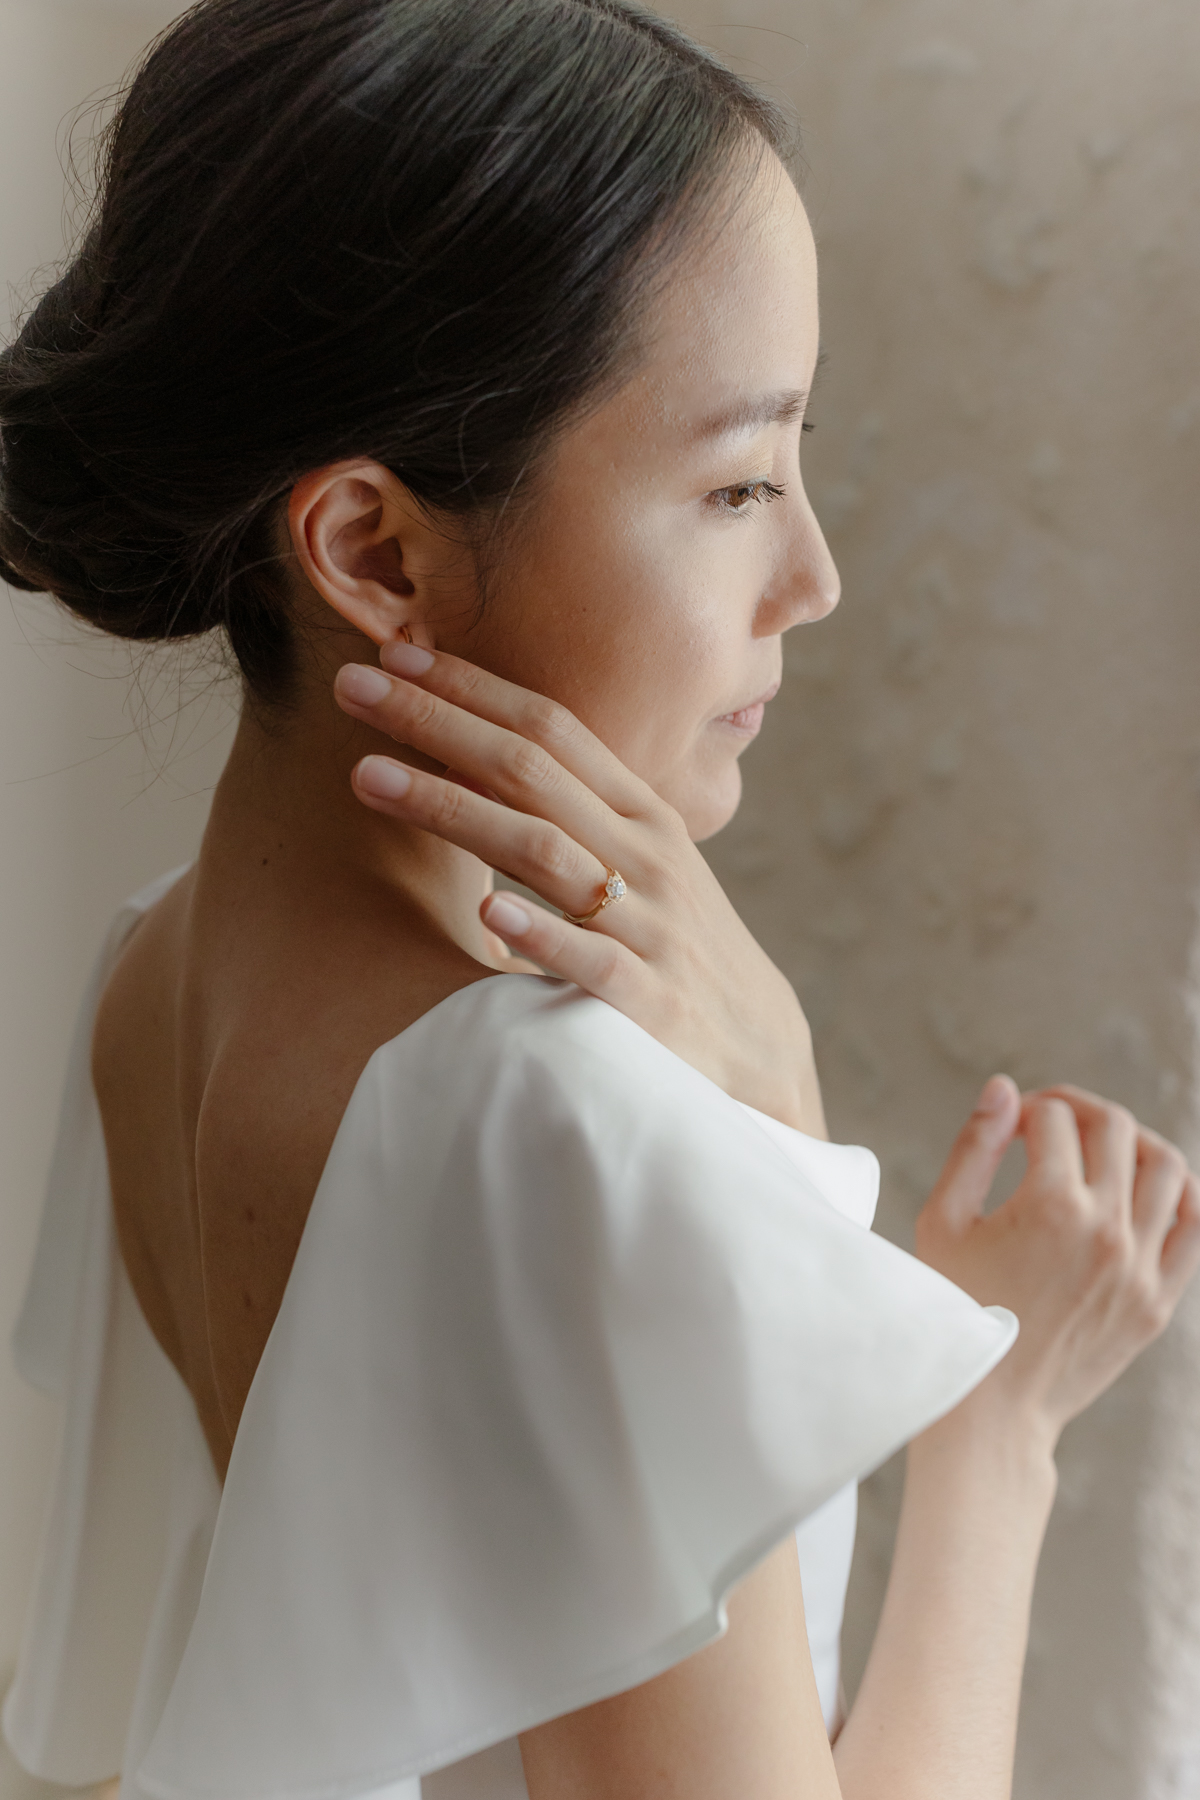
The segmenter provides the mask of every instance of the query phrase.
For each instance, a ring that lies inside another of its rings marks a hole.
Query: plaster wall
[[[6,1346],[27,1273],[59,1097],[58,1086],[83,981],[107,923],[126,893],[190,856],[198,840],[229,727],[228,705],[204,691],[209,677],[171,660],[140,664],[120,647],[88,639],[44,599],[11,593],[0,584],[0,1125],[4,1178],[0,1209],[0,1344]],[[118,82],[132,58],[179,7],[89,0],[0,0],[0,311],[5,323],[40,285],[32,271],[48,271],[60,257],[73,215],[63,196],[68,125],[82,106],[80,132],[85,140],[90,107]],[[13,1666],[36,1554],[42,1505],[55,1446],[56,1408],[15,1379],[6,1350],[0,1356],[0,1692]],[[29,1800],[54,1793],[24,1775],[0,1746],[0,1800]]]
[[[805,0],[734,0],[686,19],[728,57],[793,100],[805,125],[806,194],[821,250],[826,367],[813,404],[805,473],[845,579],[840,611],[788,639],[786,682],[746,766],[746,803],[711,855],[744,914],[796,982],[812,1017],[834,1135],[871,1143],[885,1164],[881,1227],[902,1242],[983,1077],[1005,1067],[1025,1085],[1066,1078],[1116,1096],[1197,1154],[1192,970],[1200,759],[1200,14],[1190,0]],[[1200,1795],[1200,1309],[1195,1298],[1168,1335],[1063,1441],[1061,1494],[1038,1587],[1016,1787],[1021,1800],[1127,1800]],[[857,1680],[882,1594],[901,1473],[893,1464],[867,1485],[847,1636],[849,1676]]]

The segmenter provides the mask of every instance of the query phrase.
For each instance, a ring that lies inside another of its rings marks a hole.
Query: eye
[[[776,484],[764,479],[740,483],[715,491],[708,496],[721,511],[738,515],[746,513],[755,502],[763,503],[783,496],[786,490],[782,484]]]

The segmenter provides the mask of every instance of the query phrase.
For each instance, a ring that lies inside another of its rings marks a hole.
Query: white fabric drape
[[[189,1396],[148,1333],[116,1254],[103,1143],[86,1064],[95,996],[130,924],[171,877],[132,901],[113,931],[80,1023],[43,1235],[16,1346],[23,1371],[66,1398],[66,1433],[32,1619],[3,1725],[26,1768],[77,1785],[123,1770],[127,1800],[324,1800],[374,1791],[504,1800],[523,1791],[515,1733],[648,1678],[720,1634],[729,1587],[799,1521],[808,1520],[808,1595],[818,1662],[833,1668],[853,1517],[853,1481],[956,1402],[1005,1353],[1017,1326],[868,1231],[878,1178],[870,1152],[816,1143],[740,1106],[618,1013],[563,983],[499,975],[456,993],[372,1055],[355,1088],[321,1178],[285,1295],[246,1405],[223,1492],[219,1490]]]

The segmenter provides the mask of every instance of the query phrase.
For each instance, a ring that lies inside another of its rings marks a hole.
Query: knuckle
[[[1121,1269],[1131,1258],[1133,1247],[1132,1235],[1119,1220],[1108,1218],[1100,1221],[1093,1230],[1091,1246],[1093,1262],[1097,1268],[1104,1270]]]
[[[1166,1147],[1166,1165],[1169,1172],[1182,1188],[1192,1177],[1189,1163],[1183,1151],[1177,1145],[1167,1142]]]
[[[1062,1124],[1075,1124],[1075,1112],[1067,1100],[1058,1095],[1050,1094],[1042,1094],[1035,1097],[1030,1103],[1030,1111],[1036,1111],[1046,1121],[1057,1120]]]
[[[535,830],[529,848],[531,862],[542,877],[552,881],[568,879],[577,874],[577,852],[571,842],[556,826],[545,826]]]
[[[486,678],[481,668],[474,664],[460,661],[453,668],[452,683],[455,694],[464,698],[473,698],[486,689]]]
[[[523,739],[518,739],[505,750],[503,757],[503,767],[506,776],[514,785],[522,789],[537,791],[544,789],[549,783],[553,765],[540,746]]]
[[[578,733],[578,723],[573,714],[558,702],[539,696],[530,702],[526,724],[531,734],[541,746],[550,749],[567,745]]]
[[[426,815],[429,822],[438,829],[447,829],[463,818],[467,798],[465,791],[452,783],[439,783],[431,792],[426,808]]]
[[[645,800],[642,810],[642,817],[673,846],[690,846],[692,841],[682,816],[676,809],[647,787]]]
[[[440,704],[436,697],[420,689],[415,689],[404,691],[405,707],[404,723],[407,727],[418,731],[427,730],[433,726],[438,716]]]
[[[644,781],[633,776],[630,790],[624,795],[619,809],[622,816],[653,842],[665,837],[671,840],[682,827],[682,819],[677,810],[664,800]]]
[[[593,977],[597,984],[611,989],[616,986],[623,969],[623,958],[620,945],[602,934],[592,934],[600,946],[596,954],[593,969]]]
[[[1171,1316],[1172,1307],[1159,1281],[1150,1271],[1142,1271],[1133,1284],[1131,1298],[1134,1315],[1143,1329],[1155,1335],[1164,1328]]]
[[[1179,1147],[1153,1133],[1144,1133],[1141,1151],[1141,1159],[1144,1165],[1169,1177],[1181,1187],[1189,1178],[1190,1171],[1187,1160]]]
[[[1130,1110],[1121,1103],[1106,1103],[1105,1111],[1110,1128],[1119,1136],[1127,1139],[1136,1137],[1139,1130],[1138,1122]]]
[[[1089,1212],[1088,1198],[1085,1192],[1072,1182],[1056,1181],[1048,1185],[1043,1195],[1043,1209],[1050,1223],[1065,1234],[1074,1235],[1085,1228]]]

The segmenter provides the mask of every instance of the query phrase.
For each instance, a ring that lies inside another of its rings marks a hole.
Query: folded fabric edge
[[[669,1637],[604,1673],[590,1673],[516,1714],[482,1725],[418,1758],[347,1775],[331,1783],[273,1788],[248,1787],[231,1793],[226,1784],[219,1788],[180,1783],[156,1777],[144,1768],[136,1774],[137,1789],[157,1800],[353,1800],[374,1790],[433,1773],[559,1717],[642,1685],[723,1636],[728,1626],[727,1599],[736,1586],[809,1515],[790,1513],[748,1540],[714,1577],[712,1606]],[[902,1445],[954,1409],[1001,1361],[1018,1335],[1018,1319],[1007,1307],[989,1306],[979,1310],[994,1328],[994,1338],[984,1354],[951,1390],[951,1395],[886,1448],[859,1476],[864,1477],[887,1461]]]

